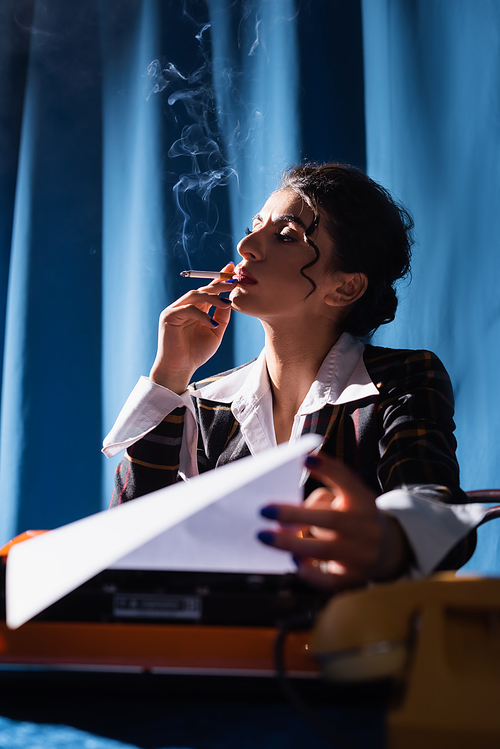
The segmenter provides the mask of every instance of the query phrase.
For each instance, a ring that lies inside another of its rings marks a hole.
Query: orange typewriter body
[[[0,621],[0,667],[32,666],[62,669],[144,671],[154,673],[180,673],[258,676],[273,675],[275,671],[273,649],[277,632],[274,627],[238,626],[216,626],[201,624],[53,621],[41,621],[33,620],[14,630],[8,629],[4,621]],[[290,675],[309,678],[318,676],[318,668],[308,653],[308,632],[297,632],[288,637],[286,648],[286,663]],[[8,551],[15,545],[46,531],[28,531],[14,538],[0,550],[3,564],[8,564]]]

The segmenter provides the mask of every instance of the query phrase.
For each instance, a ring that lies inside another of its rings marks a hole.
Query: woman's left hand
[[[354,473],[351,469],[339,461],[328,456],[321,455],[316,457],[310,456],[305,462],[314,477],[321,481],[326,486],[316,489],[301,506],[272,504],[261,511],[264,517],[277,520],[281,526],[277,531],[263,531],[259,536],[260,540],[269,545],[292,553],[297,561],[299,576],[314,585],[332,590],[339,590],[362,586],[368,582],[395,579],[406,571],[411,557],[410,548],[400,525],[394,518],[379,511],[375,502],[376,496]],[[297,526],[302,527],[302,533],[298,535]]]

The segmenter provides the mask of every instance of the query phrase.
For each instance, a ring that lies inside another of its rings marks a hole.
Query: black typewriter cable
[[[359,747],[332,726],[315,710],[309,706],[293,686],[286,673],[286,668],[284,660],[284,647],[287,637],[290,632],[310,629],[314,619],[314,614],[308,613],[293,616],[278,624],[278,632],[274,645],[274,657],[277,680],[286,698],[298,713],[335,747],[339,749],[359,749]]]

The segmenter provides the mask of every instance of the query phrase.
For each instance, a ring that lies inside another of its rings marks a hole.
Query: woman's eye
[[[245,235],[247,236],[251,234],[252,232],[252,230],[247,226],[244,231]]]
[[[283,231],[277,233],[277,237],[279,241],[286,242],[292,242],[296,241],[295,237],[290,234],[291,233],[286,233]]]

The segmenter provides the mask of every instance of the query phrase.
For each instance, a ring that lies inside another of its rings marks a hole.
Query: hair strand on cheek
[[[313,288],[311,290],[306,296],[305,299],[307,299],[310,295],[316,291],[317,286],[313,279],[310,278],[304,271],[317,263],[319,259],[320,255],[319,250],[315,243],[306,236],[306,240],[309,245],[314,249],[315,253],[315,258],[307,264],[300,269],[300,273],[305,279],[309,281]]]
[[[312,205],[311,206],[307,200],[307,203],[314,212],[314,217],[312,222],[307,228],[305,232],[305,241],[315,250],[315,257],[312,261],[305,265],[300,270],[300,274],[311,283],[312,287],[311,291],[306,295],[305,299],[307,299],[310,295],[316,291],[317,286],[313,279],[310,278],[304,271],[317,263],[319,259],[320,255],[319,249],[309,236],[318,228],[319,222],[319,215]]]

